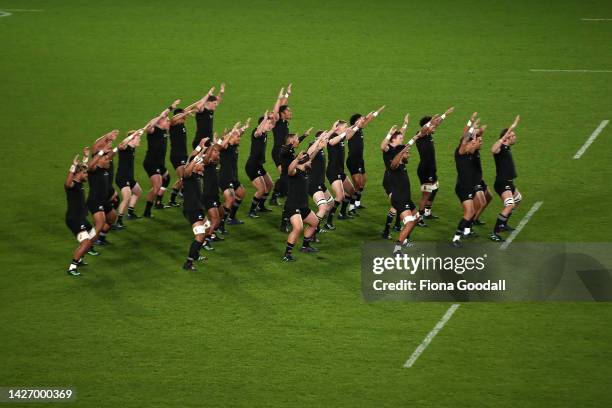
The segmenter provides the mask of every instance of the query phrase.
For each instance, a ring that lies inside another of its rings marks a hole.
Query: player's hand
[[[90,151],[89,147],[87,146],[86,145],[83,149],[83,155],[84,159],[85,157],[89,157]]]
[[[173,108],[171,109],[176,109],[180,103],[181,101],[182,100],[178,99],[174,101],[171,106]]]
[[[474,112],[470,118],[471,123],[472,122],[475,122],[476,119],[478,114],[477,112]]]
[[[404,118],[404,122],[403,122],[406,127],[409,123],[410,119],[410,115],[411,114],[407,113]]]
[[[377,116],[379,114],[385,109],[386,105],[381,106],[375,113],[377,113],[373,116]]]
[[[518,125],[520,121],[520,115],[517,115],[515,119],[510,128],[510,129],[514,130]]]
[[[285,88],[283,87],[282,87],[279,93],[278,98],[280,99],[284,97],[285,92]]]
[[[445,111],[444,115],[447,116],[454,112],[455,107],[454,109],[454,107],[451,107]]]
[[[206,146],[208,143],[210,139],[210,138],[207,137],[202,139],[201,140],[199,144],[200,147],[202,148],[206,147]]]
[[[220,94],[224,94],[225,90],[225,83],[221,83],[220,88]]]
[[[304,132],[304,136],[308,137],[308,135],[309,137],[313,129],[313,127],[311,127]]]
[[[286,94],[288,95],[286,96],[290,96],[292,92],[292,83],[290,83],[287,88]]]
[[[207,98],[213,94],[215,90],[215,87],[214,86],[210,88],[206,96]]]
[[[72,165],[75,166],[78,164],[78,159],[79,155],[77,154],[74,158],[72,162]]]

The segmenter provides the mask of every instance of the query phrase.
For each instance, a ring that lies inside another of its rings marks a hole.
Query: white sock
[[[355,209],[355,205],[351,204],[349,204],[349,209],[347,210],[351,211]]]
[[[431,214],[431,209],[425,208],[424,211],[424,215],[426,216],[430,216]]]
[[[464,235],[469,235],[471,231],[471,228],[470,227],[466,227],[465,229],[464,227]]]
[[[355,206],[358,207],[362,204],[361,203],[360,200],[356,200],[358,201],[355,201]]]
[[[460,235],[455,234],[453,238],[453,242],[460,241],[461,237]]]

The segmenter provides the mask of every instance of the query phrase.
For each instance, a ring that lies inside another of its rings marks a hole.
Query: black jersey
[[[274,144],[273,149],[278,150],[285,144],[286,138],[289,133],[288,121],[283,119],[279,119],[276,123],[272,131],[274,139]]]
[[[114,162],[112,159],[109,161],[108,176],[108,197],[110,198],[114,193],[113,183],[112,183],[114,176]]]
[[[479,183],[481,179],[477,179],[476,175],[477,176],[474,163],[473,162],[473,154],[468,153],[464,154],[459,154],[459,146],[455,150],[455,159],[457,174],[457,186],[465,190],[469,190],[473,189],[475,185]]]
[[[75,181],[73,181],[73,186],[70,188],[65,188],[67,203],[66,220],[80,221],[86,219],[88,211],[85,200],[84,187],[83,183]]]
[[[288,168],[295,158],[295,151],[293,145],[285,145],[280,148],[281,168],[281,175],[287,176],[288,172]]]
[[[287,175],[288,185],[288,189],[287,200],[285,206],[288,208],[304,208],[308,207],[308,192],[309,174],[306,172],[296,168],[296,172],[294,176]]]
[[[404,202],[410,200],[410,183],[405,163],[401,160],[397,168],[391,168],[391,163],[395,157],[406,145],[397,145],[393,150],[393,155],[389,161],[388,175],[393,199],[397,202]],[[392,150],[389,149],[387,153]]]
[[[134,176],[134,166],[135,152],[135,148],[128,145],[124,150],[119,149],[118,153],[119,161],[117,173],[117,179],[132,179]]]
[[[327,173],[335,175],[344,173],[345,146],[345,142],[346,141],[342,140],[334,145],[328,144],[328,160]],[[331,139],[337,136],[336,134],[332,134]]]
[[[216,164],[209,164],[204,166],[203,179],[203,192],[202,196],[205,198],[218,197],[218,192],[219,188],[218,177],[216,166]]]
[[[99,205],[107,202],[109,198],[110,182],[110,174],[108,169],[97,167],[93,170],[88,172],[88,178],[90,187],[89,190],[88,201],[93,204]]]
[[[496,180],[514,180],[517,176],[513,159],[511,151],[511,147],[508,145],[502,144],[499,153],[494,154],[494,158],[496,167]]]
[[[417,139],[415,143],[420,157],[420,161],[417,169],[421,172],[429,174],[435,174],[437,170],[436,162],[435,149],[434,142],[432,134],[421,137]]]
[[[192,172],[192,174],[188,177],[183,176],[183,196],[184,200],[183,207],[183,211],[191,213],[202,209],[202,197],[203,193],[202,176],[196,172]]]
[[[193,143],[194,148],[198,145],[203,138],[208,138],[212,140],[213,136],[213,125],[214,111],[205,108],[202,112],[197,112],[195,116],[196,122],[196,134]]]
[[[237,166],[238,160],[238,145],[228,144],[226,149],[220,151],[220,172],[219,177],[223,180],[232,181],[237,179],[238,175],[238,170]]]
[[[389,171],[391,168],[391,163],[397,154],[402,151],[405,146],[404,145],[400,145],[394,146],[389,145],[387,151],[383,151],[383,160],[385,167],[386,171]]]
[[[267,141],[267,132],[262,133],[259,137],[255,136],[256,129],[253,129],[251,136],[251,142],[250,153],[248,159],[248,161],[254,164],[261,164],[265,163],[265,156]]]
[[[320,149],[314,157],[311,157],[311,168],[309,173],[310,175],[310,183],[313,183],[317,185],[321,185],[325,183],[326,160],[325,155],[325,149]],[[311,146],[318,141],[313,142],[308,146]]]
[[[170,157],[178,160],[183,159],[187,157],[187,137],[186,128],[184,124],[171,125],[169,129],[170,139]]]
[[[153,133],[147,135],[147,139],[148,145],[147,150],[144,161],[145,163],[149,163],[153,165],[157,165],[162,166],[165,164],[165,160],[167,148],[167,143],[168,135],[167,131],[156,126],[155,125]]]
[[[474,168],[475,174],[474,176],[477,181],[477,185],[483,178],[483,173],[481,159],[480,150],[476,150],[472,155],[472,160]]]
[[[363,129],[359,128],[354,134],[351,139],[348,140],[348,158],[360,159],[359,160],[363,159],[364,147],[364,143],[363,139],[364,137],[363,133]]]

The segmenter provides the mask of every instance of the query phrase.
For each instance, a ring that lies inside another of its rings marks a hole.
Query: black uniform
[[[220,204],[219,195],[219,185],[216,164],[209,164],[204,166],[203,180],[202,203],[207,210],[213,208],[218,208]]]
[[[184,123],[170,126],[169,130],[170,136],[170,160],[174,168],[177,169],[178,167],[186,164],[188,159],[186,143],[187,138],[186,129]]]
[[[510,146],[502,143],[499,153],[494,154],[495,165],[496,167],[496,178],[494,186],[495,191],[500,195],[505,191],[515,192],[515,188],[513,180],[517,177],[515,166],[512,155]]]
[[[312,196],[319,191],[326,192],[327,188],[325,184],[325,176],[326,164],[325,153],[324,149],[320,149],[316,155],[311,158],[311,168],[309,172],[309,189],[308,193]],[[317,141],[310,143],[311,147]]]
[[[399,214],[407,210],[411,211],[415,209],[415,206],[411,198],[411,189],[410,182],[406,168],[405,163],[401,162],[397,168],[393,169],[391,167],[391,163],[393,159],[406,145],[399,145],[394,148],[390,148],[386,153],[389,154],[388,182],[391,190],[391,204]],[[388,153],[393,150],[393,155]]]
[[[258,137],[255,134],[256,129],[253,129],[251,136],[251,142],[250,153],[245,166],[245,170],[250,180],[252,181],[258,177],[263,176],[267,173],[263,165],[265,162],[265,156],[267,141],[267,132],[263,133]]]
[[[486,191],[487,186],[483,178],[482,164],[481,161],[480,150],[473,153],[473,159],[472,157],[475,173],[475,179],[479,181],[477,183],[475,186],[475,192],[482,191]]]
[[[156,126],[155,127],[153,133],[147,135],[148,146],[143,165],[149,177],[150,177],[156,174],[164,175],[166,173],[165,162],[167,147],[167,143],[168,135],[167,131]]]
[[[84,188],[83,183],[75,181],[73,183],[73,187],[65,189],[67,201],[67,210],[65,216],[65,223],[76,237],[81,232],[91,230],[92,226],[87,220],[87,215],[88,209],[85,201]]]
[[[300,214],[303,220],[312,212],[308,206],[308,195],[309,175],[307,172],[297,169],[295,175],[291,176],[287,175],[288,189],[287,199],[285,203],[284,212],[288,218],[296,214]]]
[[[138,183],[134,180],[134,170],[135,148],[128,146],[123,150],[119,150],[118,153],[119,161],[117,173],[115,178],[115,182],[120,189],[127,186],[131,189]]]
[[[213,137],[213,123],[214,111],[205,108],[202,112],[197,112],[195,116],[196,122],[196,134],[193,141],[192,145],[194,149],[198,146],[203,138],[209,138],[211,141]]]
[[[403,145],[393,146],[389,145],[387,151],[383,152],[383,160],[385,167],[385,172],[383,177],[383,181],[382,185],[387,195],[390,195],[392,191],[391,187],[390,176],[390,166],[393,159],[403,148]]]
[[[92,171],[88,171],[88,176],[90,188],[89,189],[89,194],[87,200],[87,206],[90,212],[93,214],[100,211],[107,213],[113,210],[109,194],[111,182],[109,169],[97,167]]]
[[[238,150],[238,145],[229,144],[225,150],[221,150],[220,155],[220,161],[219,184],[222,191],[229,189],[237,189],[240,185],[238,178],[238,171],[237,167],[239,151]]]
[[[272,150],[272,157],[274,161],[276,166],[282,165],[281,156],[281,147],[285,144],[286,138],[289,133],[288,121],[283,119],[279,119],[276,123],[272,131],[274,139],[274,144]]]
[[[459,154],[459,146],[455,150],[455,159],[457,174],[457,179],[455,189],[457,195],[461,202],[468,200],[472,200],[474,197],[476,184],[480,181],[477,177],[477,173],[473,161],[473,154],[469,153],[463,154]]]
[[[280,178],[281,182],[286,184],[288,181],[288,168],[291,163],[295,158],[295,151],[293,145],[285,145],[280,148],[279,158],[281,167],[281,171]]]
[[[202,176],[195,172],[194,172],[188,177],[183,177],[183,195],[184,199],[183,208],[183,214],[190,224],[193,224],[199,221],[203,221],[205,218],[205,210],[203,206],[202,193],[203,195]]]
[[[359,128],[348,142],[348,157],[346,161],[346,165],[351,175],[356,174],[366,174],[364,159],[363,154],[364,152],[363,129]]]
[[[433,136],[432,134],[417,138],[416,143],[420,158],[420,161],[417,170],[417,174],[421,184],[434,183],[438,180],[437,175],[437,171],[435,151]]]
[[[346,178],[346,174],[344,172],[345,150],[345,140],[343,140],[334,145],[328,144],[328,163],[326,173],[328,180],[330,184],[337,180],[342,180],[343,182]],[[330,140],[337,136],[335,133],[331,135]]]

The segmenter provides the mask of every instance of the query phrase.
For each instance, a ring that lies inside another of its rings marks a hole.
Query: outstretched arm
[[[393,125],[389,130],[386,136],[381,143],[380,147],[383,152],[387,152],[389,144],[393,135],[397,130],[397,126]]]
[[[508,144],[510,136],[520,121],[520,115],[517,115],[514,121],[502,137],[497,140],[493,145],[491,149],[492,153],[497,155],[500,151],[503,144]]]
[[[74,175],[76,171],[76,168],[78,164],[78,153],[74,158],[68,172],[68,174],[64,184],[65,188],[72,188],[74,185],[73,178],[74,180]]]

